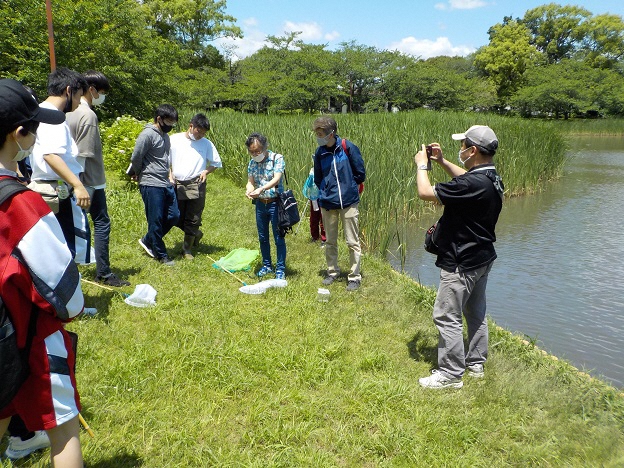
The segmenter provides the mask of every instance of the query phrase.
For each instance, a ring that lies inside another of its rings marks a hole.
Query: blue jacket
[[[318,146],[314,156],[314,181],[319,190],[319,205],[326,209],[343,209],[359,202],[358,185],[365,181],[365,166],[359,148],[349,141],[346,142],[348,150],[346,154],[342,146],[342,139],[337,135],[334,147]]]

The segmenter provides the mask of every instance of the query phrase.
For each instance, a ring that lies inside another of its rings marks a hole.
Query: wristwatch
[[[422,164],[417,167],[418,170],[423,170],[427,171],[429,170],[427,165],[426,164]]]

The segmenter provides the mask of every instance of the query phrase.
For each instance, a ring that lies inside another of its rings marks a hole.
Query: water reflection
[[[602,376],[616,386],[624,387],[624,289],[620,284],[624,277],[624,223],[620,222],[624,203],[624,138],[576,138],[562,178],[534,196],[506,200],[497,228],[497,250],[499,255],[489,280],[488,291],[488,312],[501,326],[538,340],[539,346],[598,376]],[[421,249],[425,230],[438,216],[438,212],[411,231],[415,236],[407,241],[406,272],[423,283],[437,287],[439,271],[433,264],[435,258]],[[390,259],[396,269],[401,267],[397,259]]]

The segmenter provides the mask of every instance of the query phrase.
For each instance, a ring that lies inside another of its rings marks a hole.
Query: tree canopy
[[[506,17],[489,29],[489,43],[469,57],[437,57],[426,60],[349,41],[330,51],[325,44],[304,44],[298,31],[268,37],[266,46],[242,60],[234,61],[235,47],[217,49],[213,42],[220,37],[242,37],[235,18],[227,14],[226,0],[74,0],[70,2],[53,2],[57,65],[81,71],[96,69],[106,73],[112,84],[111,97],[99,111],[104,118],[126,114],[149,119],[154,108],[165,101],[182,108],[205,109],[228,107],[247,112],[313,112],[324,111],[375,112],[423,107],[434,109],[487,110],[535,115],[569,116],[586,114],[624,115],[624,21],[620,16],[609,14],[594,15],[583,7],[550,3],[528,10],[522,18]],[[43,99],[49,68],[45,2],[38,0],[5,0],[0,3],[0,76],[15,78],[32,87]]]

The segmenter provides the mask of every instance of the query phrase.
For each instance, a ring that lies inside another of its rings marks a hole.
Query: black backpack
[[[286,190],[277,194],[278,214],[278,228],[280,237],[285,237],[288,232],[292,232],[294,225],[300,221],[300,217],[297,202],[292,191],[293,190]],[[284,176],[287,186],[288,183],[285,172]]]
[[[28,361],[32,341],[36,331],[38,309],[33,305],[32,313],[30,318],[26,346],[20,350],[17,345],[17,336],[5,305],[0,296],[0,376],[2,376],[2,382],[0,386],[0,409],[5,408],[13,399],[30,373]],[[17,193],[28,189],[13,179],[1,179],[0,184],[0,205]]]

